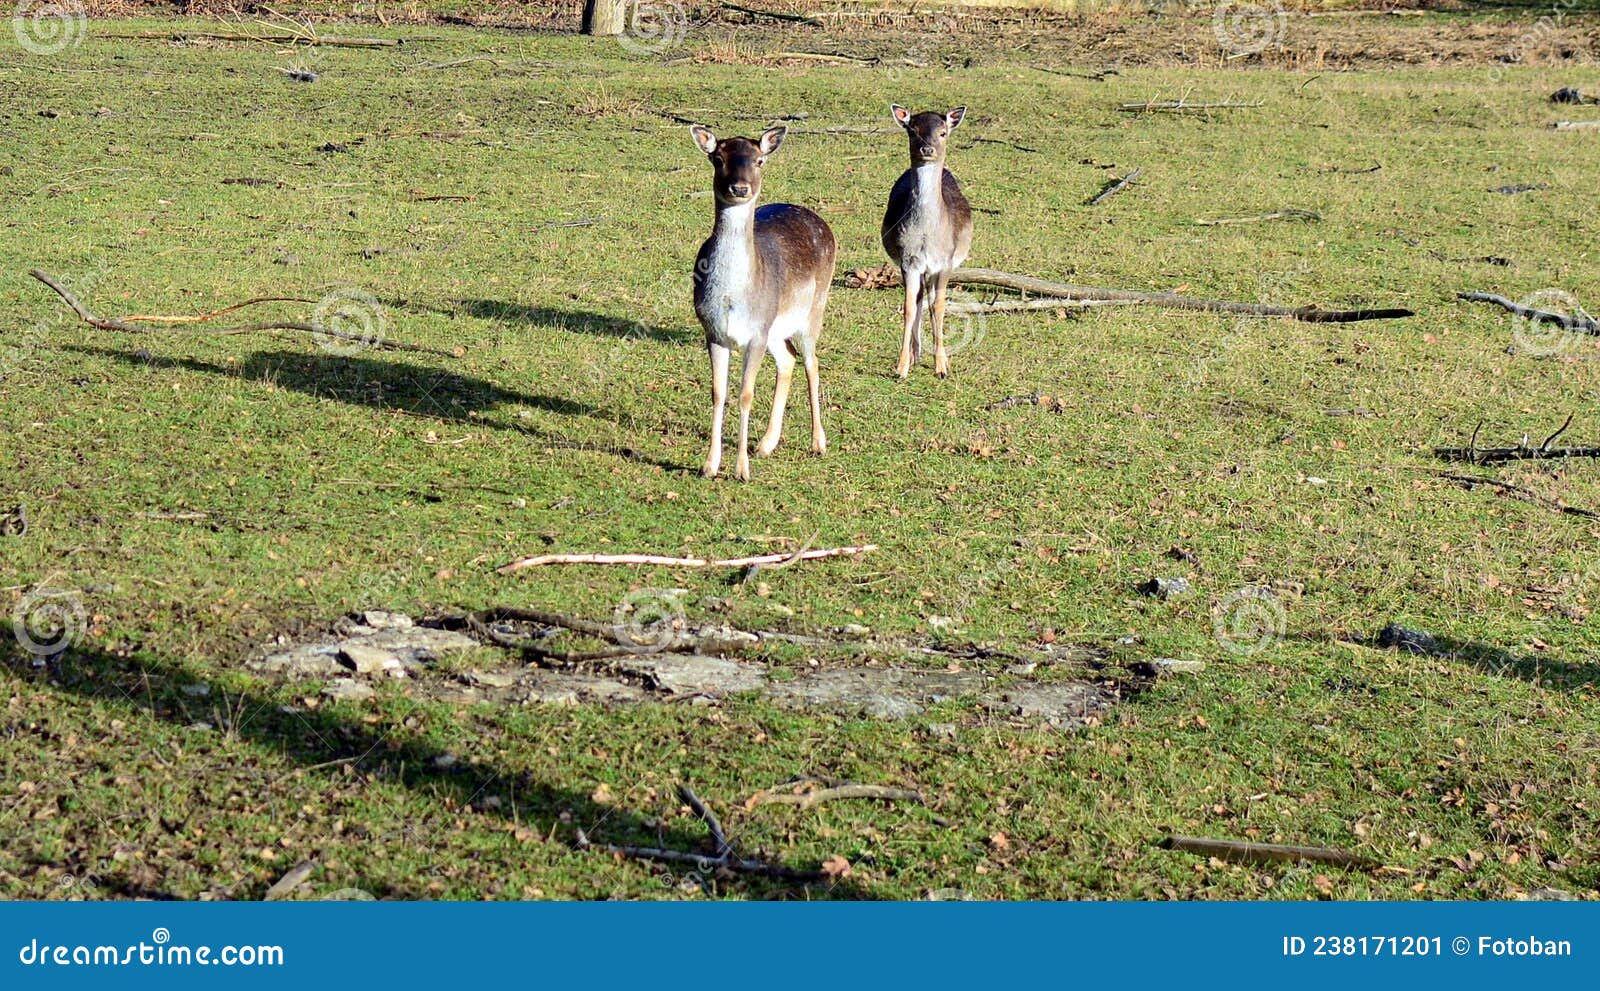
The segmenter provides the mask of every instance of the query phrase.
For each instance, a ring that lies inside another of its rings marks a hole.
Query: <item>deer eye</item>
[[[766,157],[759,157],[756,162],[757,167],[764,167],[767,161]]]
[[[945,137],[949,134],[948,129],[942,129],[938,132],[940,137]]]

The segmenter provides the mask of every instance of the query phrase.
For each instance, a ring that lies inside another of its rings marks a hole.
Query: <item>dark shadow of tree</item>
[[[457,818],[466,805],[496,822],[517,822],[541,836],[552,835],[571,844],[576,827],[586,825],[593,841],[712,853],[705,829],[668,828],[642,814],[595,802],[589,795],[541,781],[525,770],[479,762],[456,762],[399,718],[349,720],[328,709],[286,705],[284,700],[261,693],[238,694],[188,663],[141,653],[124,657],[96,649],[71,648],[44,666],[7,637],[0,645],[0,664],[31,685],[122,710],[128,718],[154,720],[177,727],[191,722],[183,701],[183,687],[205,686],[212,698],[228,698],[230,706],[255,715],[230,727],[237,738],[276,760],[292,762],[306,769],[297,783],[315,789],[319,777],[341,774],[346,763],[369,778],[405,787]],[[745,874],[725,874],[716,880],[721,893],[750,898],[862,899],[871,896],[851,882],[802,882]],[[131,897],[168,899],[175,896],[143,882],[120,878],[95,879],[103,892]],[[489,785],[507,786],[514,800],[503,808],[476,808]],[[389,888],[372,894],[411,899],[431,897],[426,891]],[[47,862],[40,851],[19,851],[37,864]],[[233,891],[233,898],[259,898],[263,891]],[[381,843],[398,838],[379,834],[367,841]],[[606,859],[611,855],[596,851],[586,855]],[[149,809],[147,814],[160,817],[162,809]],[[681,874],[684,865],[666,865]],[[639,871],[653,870],[641,860]]]
[[[588,311],[483,299],[462,299],[454,301],[469,315],[479,319],[510,324],[534,324],[560,330],[633,340],[649,340],[678,344],[697,343],[704,339],[698,327],[687,325],[681,328],[666,328],[641,320],[629,320]]]
[[[284,349],[252,353],[239,366],[227,366],[190,358],[170,358],[139,351],[70,345],[67,350],[117,360],[136,367],[174,369],[262,382],[310,396],[419,417],[460,423],[523,434],[542,446],[601,453],[679,473],[690,471],[689,467],[650,456],[631,447],[602,445],[573,440],[528,424],[484,415],[503,407],[521,406],[565,416],[615,419],[589,404],[563,398],[518,392],[472,376],[400,360]]]

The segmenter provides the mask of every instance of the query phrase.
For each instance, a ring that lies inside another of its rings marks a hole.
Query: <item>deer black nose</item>
[[[749,196],[751,192],[751,184],[743,182],[739,182],[730,185],[729,190],[732,195],[739,198],[743,198]]]
[[[932,158],[936,156],[936,149],[930,145],[922,145],[920,149],[920,155],[925,158]]]

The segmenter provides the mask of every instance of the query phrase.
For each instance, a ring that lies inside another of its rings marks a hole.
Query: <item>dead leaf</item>
[[[839,855],[833,855],[826,859],[821,866],[822,873],[831,878],[843,878],[849,876],[852,871],[849,861]]]
[[[590,796],[591,800],[598,804],[611,804],[615,802],[615,797],[607,783],[601,782]]]
[[[1012,846],[1009,839],[1004,832],[998,832],[989,837],[989,842],[992,848],[997,851],[1003,851],[1008,849]]]

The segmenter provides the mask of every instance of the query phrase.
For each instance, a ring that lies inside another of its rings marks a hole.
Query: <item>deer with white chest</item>
[[[771,353],[778,372],[770,422],[757,450],[762,457],[771,453],[779,443],[795,358],[801,359],[807,377],[814,453],[825,454],[817,348],[835,263],[836,241],[826,222],[813,211],[790,204],[755,205],[766,162],[784,141],[785,127],[770,128],[757,139],[734,137],[719,140],[709,129],[696,125],[690,129],[697,145],[712,163],[716,213],[713,232],[699,250],[694,273],[694,307],[706,334],[711,370],[713,403],[710,447],[703,471],[708,478],[719,473],[731,351],[742,350],[739,402],[740,419],[736,471],[739,480],[749,480],[748,430],[756,380],[764,353]]]
[[[944,166],[948,137],[965,116],[966,108],[961,106],[946,113],[928,112],[913,114],[898,105],[891,105],[892,116],[909,136],[911,165],[892,187],[881,230],[883,246],[902,274],[905,291],[902,346],[895,373],[905,379],[920,353],[922,313],[928,311],[935,345],[934,372],[941,379],[950,373],[943,332],[948,279],[967,257],[972,242],[972,213],[956,179]]]

